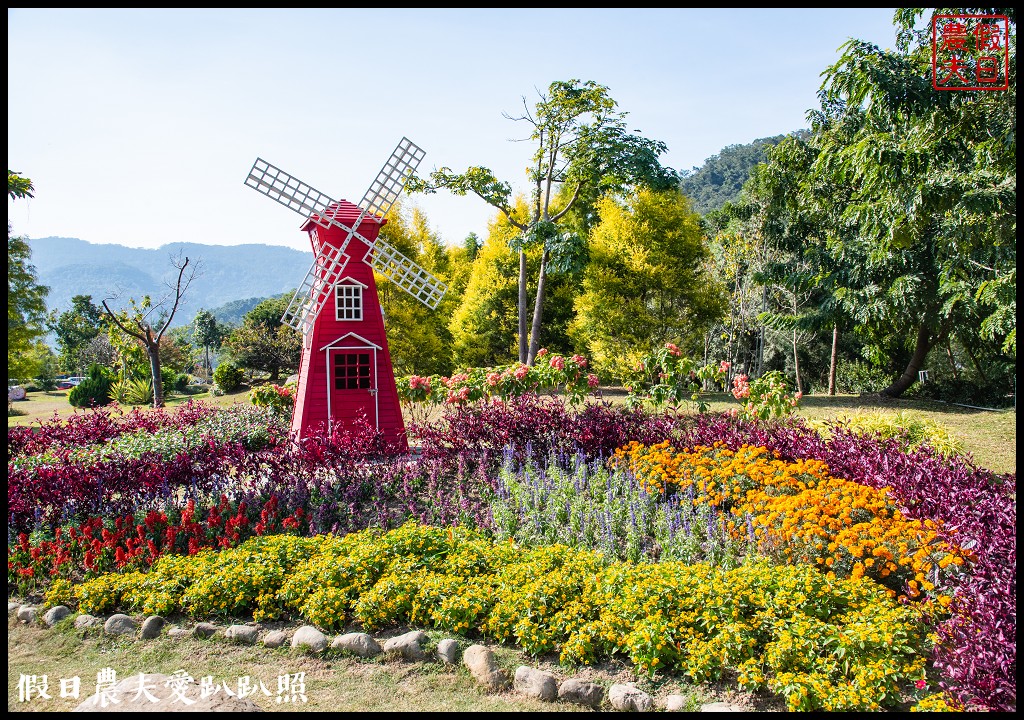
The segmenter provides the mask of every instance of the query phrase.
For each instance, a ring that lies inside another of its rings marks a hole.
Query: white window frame
[[[335,284],[336,321],[361,321],[363,317],[363,291],[365,287],[362,283],[354,282]],[[353,302],[351,307],[345,307],[343,301],[351,298]]]

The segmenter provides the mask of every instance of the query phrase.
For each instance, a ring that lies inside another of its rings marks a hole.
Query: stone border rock
[[[684,711],[687,707],[687,698],[674,693],[657,699],[629,683],[613,684],[607,688],[598,683],[571,677],[560,680],[549,671],[520,665],[512,677],[500,666],[493,650],[485,645],[473,644],[461,652],[462,663],[480,686],[488,692],[501,692],[511,688],[516,694],[546,702],[565,702],[598,709],[610,709],[629,712]],[[303,625],[290,634],[283,630],[270,630],[262,636],[263,647],[274,649],[286,646],[315,654],[324,653],[329,648],[363,660],[385,655],[413,662],[438,661],[450,666],[459,663],[460,642],[452,637],[439,640],[432,657],[424,647],[430,638],[423,631],[415,630],[391,638],[377,639],[366,633],[349,632],[330,639],[318,629],[310,625]],[[190,629],[168,625],[161,616],[149,616],[140,623],[136,618],[118,613],[104,619],[86,614],[77,614],[74,623],[76,630],[102,626],[104,633],[117,636],[131,635],[141,640],[153,639],[163,634],[171,638],[193,637],[199,639],[222,638],[226,641],[251,645],[256,643],[263,628],[258,624],[233,624],[222,630],[211,622],[199,622]],[[15,615],[20,623],[52,627],[73,613],[63,605],[50,608],[41,618],[39,606],[9,602],[9,616]],[[745,711],[741,707],[725,702],[702,703],[699,711]]]

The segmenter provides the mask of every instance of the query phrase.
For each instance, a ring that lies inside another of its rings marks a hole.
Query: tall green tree
[[[818,155],[809,171],[814,185],[840,189],[829,199],[838,211],[830,239],[832,256],[849,270],[836,294],[876,353],[902,365],[902,373],[882,394],[898,398],[916,381],[930,351],[955,336],[968,348],[981,339],[977,328],[985,328],[992,338],[1015,356],[1015,326],[1005,303],[1009,293],[989,293],[992,283],[1015,289],[1015,41],[1010,46],[1010,90],[1001,92],[936,92],[932,86],[931,35],[916,29],[924,9],[900,9],[895,16],[900,42],[894,52],[855,39],[842,46],[840,59],[824,72],[820,109],[809,114]]]
[[[28,362],[35,370],[30,374],[35,384],[42,390],[47,391],[54,390],[57,386],[58,358],[46,343],[41,341],[35,341],[29,351],[28,356]]]
[[[82,361],[79,353],[95,338],[103,332],[103,309],[92,302],[92,295],[74,295],[71,300],[71,307],[58,315],[55,310],[50,316],[48,327],[55,337],[59,353],[59,364],[62,370],[82,375],[89,364]]]
[[[756,279],[765,287],[766,303],[758,317],[763,324],[789,335],[792,341],[793,366],[798,389],[802,390],[799,370],[801,338],[831,334],[827,393],[835,395],[841,331],[850,330],[850,314],[844,311],[837,289],[843,284],[846,273],[829,248],[828,240],[849,232],[845,224],[840,222],[834,208],[842,205],[842,188],[816,186],[810,170],[818,155],[813,138],[792,134],[767,151],[766,161],[755,168],[744,188],[744,196],[749,206],[752,223],[764,244],[767,258],[756,274]]]
[[[531,190],[527,213],[519,212],[513,200],[511,184],[497,179],[489,168],[476,166],[458,174],[445,167],[431,173],[429,182],[415,177],[407,186],[411,192],[434,192],[443,188],[460,195],[474,193],[505,216],[518,233],[512,240],[512,249],[518,253],[518,341],[520,362],[532,364],[540,347],[548,274],[577,268],[583,262],[586,236],[596,219],[595,209],[601,197],[621,193],[637,183],[663,190],[677,185],[678,173],[661,165],[657,158],[667,150],[666,144],[629,133],[623,112],[619,111],[607,88],[593,81],[572,80],[552,82],[531,111],[523,97],[524,114],[509,119],[526,123],[532,128],[528,139],[535,147],[527,169]],[[528,249],[532,246],[540,249],[532,313],[528,301]]]
[[[204,351],[204,366],[207,378],[211,378],[212,368],[209,350],[218,348],[229,333],[226,327],[220,324],[212,313],[204,309],[200,309],[193,321],[192,337],[194,341]]]
[[[385,321],[386,334],[390,353],[396,374],[449,374],[453,367],[449,325],[452,314],[460,299],[462,289],[453,285],[453,254],[456,249],[445,247],[430,229],[423,213],[416,208],[407,214],[404,207],[396,203],[389,214],[389,220],[380,235],[401,252],[444,282],[449,288],[436,308],[431,309],[381,276],[377,276],[376,285]]]
[[[449,325],[452,341],[453,360],[457,367],[485,367],[506,364],[516,359],[517,315],[517,253],[510,249],[509,240],[518,231],[503,217],[498,217],[491,223],[489,235],[474,258],[462,293]],[[531,249],[529,254],[536,255]]]
[[[34,342],[46,334],[46,298],[50,289],[38,283],[37,269],[31,263],[31,250],[26,237],[12,237],[12,226],[8,223],[8,377],[32,377],[36,366],[31,362],[30,351]],[[9,199],[32,199],[34,190],[31,180],[9,169],[8,182]]]
[[[572,326],[573,335],[586,349],[599,369],[618,379],[634,367],[639,357],[672,341],[692,356],[703,344],[703,334],[726,313],[726,295],[720,284],[708,272],[709,254],[699,215],[691,209],[690,201],[676,191],[656,192],[641,189],[624,202],[605,197],[598,205],[600,221],[592,233],[590,260],[584,273],[582,293],[576,300],[576,318]]]
[[[288,293],[263,300],[245,315],[241,326],[233,330],[223,342],[223,347],[227,349],[234,363],[240,368],[252,372],[268,373],[269,382],[278,382],[283,374],[290,374],[298,369],[301,356],[302,340],[299,332],[281,322],[292,294]]]

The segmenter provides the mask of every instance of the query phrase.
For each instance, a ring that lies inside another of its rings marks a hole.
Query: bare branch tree
[[[117,299],[117,295],[103,299],[102,304],[107,318],[125,334],[138,340],[143,344],[149,360],[153,387],[153,408],[163,407],[164,400],[159,351],[160,342],[181,305],[185,294],[198,273],[201,265],[198,261],[190,265],[190,259],[179,254],[171,257],[171,265],[178,270],[175,284],[167,283],[168,293],[154,304],[147,294],[140,303],[130,298],[131,314],[126,310],[116,312],[111,309],[107,302]]]

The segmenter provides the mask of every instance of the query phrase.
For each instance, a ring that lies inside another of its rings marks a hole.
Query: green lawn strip
[[[95,692],[98,671],[112,667],[120,681],[141,672],[171,675],[182,669],[197,681],[209,675],[215,684],[238,691],[239,679],[248,676],[257,685],[260,680],[271,695],[260,692],[250,697],[266,711],[352,712],[504,711],[589,711],[589,708],[563,703],[545,703],[508,692],[493,694],[483,692],[462,665],[447,667],[438,662],[411,663],[385,659],[363,660],[331,651],[317,657],[286,647],[275,649],[234,644],[217,637],[204,640],[192,638],[173,639],[165,635],[153,640],[105,636],[100,630],[75,630],[70,617],[52,629],[8,620],[8,711],[70,711]],[[304,672],[306,704],[277,703],[279,676]],[[19,702],[19,681],[23,675],[47,676],[49,700],[34,697],[28,702]],[[504,649],[498,653],[499,662],[511,672],[526,659],[519,654]],[[80,698],[60,697],[61,680],[79,677]]]

